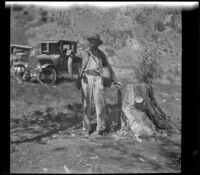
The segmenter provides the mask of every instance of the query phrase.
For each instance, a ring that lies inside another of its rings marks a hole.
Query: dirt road
[[[10,133],[11,139],[10,170],[11,173],[141,173],[180,172],[181,135],[173,133],[167,136],[162,136],[154,138],[144,138],[142,143],[137,142],[130,132],[125,133],[121,137],[119,132],[113,132],[106,135],[99,139],[90,138],[88,139],[84,138],[81,132],[82,124],[82,114],[80,100],[80,93],[75,87],[73,82],[63,82],[54,87],[45,87],[38,84],[28,83],[19,85],[11,78],[11,129]],[[181,108],[179,88],[155,85],[156,98],[166,114],[172,116],[180,130],[181,124]],[[106,95],[111,101],[115,101],[115,91],[109,90]],[[169,92],[173,90],[173,94]]]

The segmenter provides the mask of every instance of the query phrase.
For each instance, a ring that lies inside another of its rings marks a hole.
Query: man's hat
[[[87,39],[89,42],[97,42],[99,46],[100,45],[103,43],[101,39],[100,40],[100,35],[98,34],[88,34]]]
[[[141,97],[137,96],[136,98],[135,96],[135,102],[137,103],[141,103],[145,100]]]

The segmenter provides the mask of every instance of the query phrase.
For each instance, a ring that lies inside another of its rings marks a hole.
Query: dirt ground
[[[44,87],[37,83],[27,82],[23,84],[17,84],[15,80],[11,78],[10,121],[11,130],[10,131],[11,142],[10,149],[10,172],[13,173],[161,173],[180,172],[181,166],[180,162],[181,158],[181,134],[171,133],[153,138],[143,138],[141,143],[136,141],[131,132],[121,133],[117,131],[111,132],[101,138],[84,138],[81,132],[82,124],[82,114],[80,101],[81,101],[80,93],[75,87],[74,82],[66,80],[52,87]],[[171,116],[179,129],[181,129],[181,91],[180,86],[174,85],[165,85],[156,83],[154,87],[155,95],[158,103],[167,115]],[[116,90],[113,88],[106,91],[106,95],[107,101],[116,102]],[[125,86],[127,81],[121,80]],[[95,128],[95,119],[93,125]]]

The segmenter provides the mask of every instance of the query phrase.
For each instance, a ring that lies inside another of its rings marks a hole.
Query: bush
[[[173,83],[177,80],[176,79],[181,77],[181,73],[178,66],[175,66],[175,67],[168,70],[166,79],[172,84]]]
[[[137,23],[141,25],[141,26],[145,26],[144,25],[147,21],[145,17],[143,16],[142,16],[141,12],[140,14],[136,15],[135,19]]]
[[[46,22],[48,18],[48,12],[46,10],[42,10],[40,13],[41,21]]]
[[[23,10],[23,6],[15,5],[12,7],[13,12],[14,11],[22,11]]]
[[[136,64],[137,67],[135,71],[135,78],[139,81],[137,82],[149,83],[153,83],[151,82],[158,78],[161,78],[163,74],[163,70],[162,69],[158,63],[158,55],[156,55],[156,53],[147,49],[145,46],[144,48],[140,54],[139,55],[139,59],[138,59]]]
[[[28,15],[30,13],[27,11],[22,12],[25,14],[23,15]]]
[[[155,27],[157,31],[161,32],[165,30],[165,26],[164,25],[161,21],[157,21],[155,24]]]
[[[158,35],[153,33],[151,36],[152,40],[157,42],[158,38]]]
[[[115,55],[115,51],[113,49],[105,48],[106,51],[108,55],[108,57],[113,57]]]
[[[168,74],[166,78],[170,83],[171,84],[173,84],[175,81],[175,77],[172,76],[172,74]]]

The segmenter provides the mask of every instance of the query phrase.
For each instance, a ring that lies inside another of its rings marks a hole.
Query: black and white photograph
[[[147,173],[181,173],[182,105],[182,8],[193,8],[198,6],[198,2],[187,3],[181,2],[143,2],[70,2],[12,2],[7,1],[4,8],[9,8],[10,14],[10,136],[10,173],[44,173],[67,174]]]

